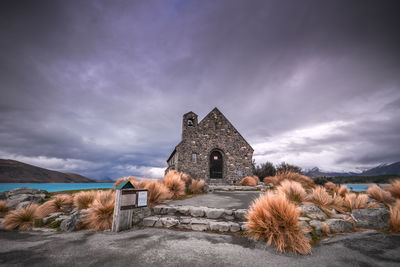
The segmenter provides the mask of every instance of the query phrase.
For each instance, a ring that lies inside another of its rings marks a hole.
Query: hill
[[[5,159],[0,159],[0,183],[84,183],[97,182],[85,177],[78,174],[70,173],[64,173],[56,171],[46,169],[24,163],[18,161]]]

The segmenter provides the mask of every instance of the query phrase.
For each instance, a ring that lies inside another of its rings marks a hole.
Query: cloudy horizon
[[[217,106],[255,150],[254,158],[258,164],[268,161],[278,164],[283,161],[308,169],[316,166],[325,171],[360,171],[380,164],[400,161],[400,35],[398,31],[400,7],[397,1],[182,1],[40,1],[2,1],[0,11],[0,82],[0,158],[17,160],[45,168],[76,173],[95,179],[116,178],[129,175],[156,178],[162,175],[167,165],[166,160],[180,140],[182,115],[190,110],[198,114],[200,119]]]

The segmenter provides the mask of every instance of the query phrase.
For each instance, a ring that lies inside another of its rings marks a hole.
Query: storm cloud
[[[0,157],[14,159],[52,169],[79,173],[92,178],[118,177],[128,175],[160,177],[166,166],[166,160],[180,139],[182,114],[193,110],[201,119],[214,107],[218,107],[255,149],[256,163],[286,161],[307,168],[317,166],[325,170],[359,170],[381,163],[392,163],[400,160],[400,20],[399,1],[175,1],[2,1],[0,11]]]

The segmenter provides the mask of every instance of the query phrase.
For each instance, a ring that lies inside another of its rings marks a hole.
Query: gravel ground
[[[372,231],[342,235],[323,240],[320,244],[314,247],[312,255],[304,256],[289,254],[280,254],[272,247],[267,247],[262,243],[252,241],[244,237],[200,232],[188,232],[151,228],[144,228],[117,233],[80,231],[71,233],[55,232],[22,232],[0,231],[0,266],[192,266],[321,266],[400,266],[400,235],[390,235]]]

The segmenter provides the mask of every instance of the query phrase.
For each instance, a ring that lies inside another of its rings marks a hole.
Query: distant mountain
[[[80,183],[97,182],[85,177],[78,174],[70,173],[64,173],[56,171],[46,169],[38,167],[17,161],[13,160],[4,159],[0,159],[0,183]]]
[[[321,171],[318,167],[305,171],[304,174],[310,177],[324,177],[324,176],[328,177],[349,176],[362,176],[383,175],[400,175],[400,162],[395,162],[397,163],[389,164],[383,164],[373,168],[367,170],[360,173],[348,172],[325,172]]]

